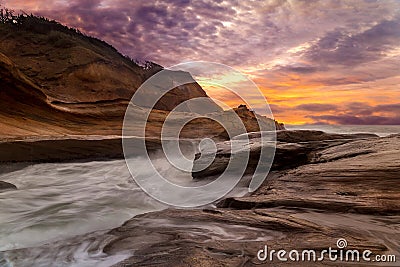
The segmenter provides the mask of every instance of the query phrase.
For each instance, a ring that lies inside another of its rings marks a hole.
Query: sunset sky
[[[153,61],[166,67],[187,61],[198,60],[218,62],[235,68],[245,73],[261,88],[269,103],[276,119],[289,124],[318,123],[343,124],[400,124],[400,1],[224,1],[212,0],[208,1],[172,0],[165,1],[97,0],[44,1],[34,0],[12,0],[0,2],[17,12],[21,10],[54,19],[71,27],[75,27],[88,34],[105,40],[123,53],[133,58]],[[228,97],[227,101],[233,106],[239,103]]]

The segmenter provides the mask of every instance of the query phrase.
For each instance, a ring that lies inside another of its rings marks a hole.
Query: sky
[[[11,9],[44,16],[80,30],[85,33],[107,41],[124,54],[136,59],[153,61],[166,67],[189,61],[211,61],[227,65],[241,71],[255,82],[266,98],[276,119],[288,124],[321,124],[373,125],[380,124],[400,125],[400,1],[395,0],[379,1],[342,1],[338,0],[274,1],[232,1],[212,0],[206,1],[172,0],[155,1],[151,0],[68,0],[41,1],[37,0],[10,0],[1,2]],[[222,93],[215,88],[205,88],[209,94],[223,95],[225,102],[232,106],[240,104],[240,99]],[[242,88],[242,94],[246,95],[246,88]]]

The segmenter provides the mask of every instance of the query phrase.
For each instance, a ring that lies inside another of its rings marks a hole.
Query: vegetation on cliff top
[[[134,67],[140,67],[145,70],[162,69],[162,66],[150,61],[141,62],[133,59],[126,55],[122,55],[116,48],[104,41],[94,37],[86,35],[77,29],[66,26],[56,21],[40,16],[36,16],[32,14],[16,14],[13,10],[0,6],[0,25],[8,30],[9,34],[18,34],[18,31],[24,31],[39,35],[47,35],[49,43],[54,45],[55,47],[64,48],[68,48],[74,46],[74,42],[70,40],[71,37],[87,41],[93,45],[101,49],[107,49],[124,57],[124,58],[128,64]]]

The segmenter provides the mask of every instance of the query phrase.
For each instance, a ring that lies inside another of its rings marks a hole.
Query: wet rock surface
[[[250,154],[245,174],[253,173],[259,162],[261,152],[271,155],[270,158],[264,158],[264,164],[269,164],[265,160],[272,162],[271,170],[279,170],[291,168],[305,164],[310,163],[318,152],[326,148],[343,144],[356,139],[377,138],[375,134],[330,134],[319,131],[300,130],[294,131],[283,130],[276,133],[276,136],[268,132],[264,133],[255,132],[239,136],[229,141],[221,142],[216,144],[216,153],[214,153],[214,149],[206,147],[197,154],[196,153],[193,169],[192,177],[196,179],[201,179],[212,176],[219,175],[224,172],[230,160],[231,156],[236,157],[240,156],[244,152],[249,150]],[[275,149],[274,146],[273,140],[277,141]],[[209,162],[214,162],[205,169]],[[275,154],[274,160],[271,157]]]
[[[361,261],[357,262],[331,261],[326,256],[324,261],[281,262],[275,257],[273,261],[260,261],[257,257],[258,251],[267,245],[270,250],[314,250],[318,253],[330,247],[337,249],[336,242],[340,237],[347,240],[347,250],[358,249],[361,253],[365,250],[371,250],[373,254],[396,255],[399,260],[400,238],[400,188],[399,184],[400,162],[400,134],[382,138],[373,137],[357,139],[347,138],[343,139],[310,141],[303,143],[281,143],[282,147],[278,149],[292,151],[295,155],[306,148],[306,161],[293,167],[277,168],[271,172],[262,186],[255,192],[244,197],[232,197],[221,200],[215,206],[199,209],[169,209],[136,216],[113,230],[74,238],[75,243],[90,239],[92,243],[90,250],[110,256],[126,255],[115,266],[286,266],[291,264],[297,266],[374,266],[372,262]],[[42,246],[34,251],[39,255],[46,254],[46,251],[56,251],[65,249],[65,242]],[[9,260],[33,252],[30,248],[7,252]],[[277,153],[275,161],[289,161],[284,154]]]
[[[337,237],[345,238],[351,246],[361,249],[373,249],[376,253],[385,251],[386,247],[377,241],[371,236],[359,237],[355,229],[342,230],[334,227],[322,226],[301,217],[308,211],[294,210],[271,209],[233,210],[225,209],[209,210],[205,209],[192,211],[176,210],[167,210],[157,213],[152,213],[137,217],[127,222],[122,226],[110,232],[116,239],[109,243],[103,250],[107,253],[117,253],[122,249],[131,251],[135,255],[114,266],[256,266],[262,263],[257,257],[257,252],[267,244],[271,248],[299,249],[309,249],[311,244],[315,250],[319,251],[335,245]],[[342,266],[339,264],[325,262],[312,264],[316,266]],[[275,260],[272,266],[281,266],[288,264]],[[296,266],[310,266],[309,263],[300,263]]]
[[[400,135],[390,137],[328,142],[318,140],[318,150],[309,155],[306,163],[297,167],[272,172],[260,189],[251,195],[245,197],[224,199],[217,204],[217,208],[198,210],[168,210],[137,216],[109,233],[116,238],[104,248],[104,252],[112,254],[125,250],[130,251],[135,255],[114,266],[256,266],[262,263],[257,258],[257,252],[267,244],[269,248],[291,250],[314,249],[319,252],[329,247],[336,248],[336,239],[345,238],[348,243],[347,249],[371,250],[376,254],[399,254],[400,241],[400,191],[398,174],[400,170]],[[295,266],[344,266],[346,262],[334,262],[327,260],[321,262],[297,262]],[[263,263],[268,266],[283,266],[289,263],[276,261]],[[349,263],[355,266],[368,266],[367,262]],[[147,241],[143,243],[137,242],[142,235]],[[293,146],[290,150],[295,151],[303,145]],[[276,160],[282,160],[278,154]]]
[[[394,215],[398,214],[400,210],[400,191],[399,182],[400,162],[400,135],[383,138],[359,140],[327,148],[314,153],[308,164],[280,173],[275,179],[271,180],[250,197],[241,199],[237,202],[233,199],[226,199],[219,206],[234,207],[240,208],[242,204],[247,207],[272,207],[276,206],[303,207],[327,210],[335,212],[349,212],[369,214]]]
[[[289,262],[279,262],[276,257],[271,261],[260,261],[257,257],[258,251],[267,245],[269,249],[284,249],[288,251],[293,249],[299,251],[313,249],[318,253],[330,247],[336,249],[337,238],[345,238],[348,244],[347,249],[370,250],[375,254],[395,253],[399,234],[394,235],[393,231],[399,229],[398,221],[400,216],[383,217],[378,222],[372,216],[355,214],[340,214],[304,209],[271,208],[267,209],[258,208],[246,210],[239,210],[218,208],[214,209],[182,210],[170,209],[137,216],[127,221],[123,225],[108,232],[99,232],[73,238],[35,248],[20,249],[3,253],[10,260],[20,259],[27,255],[34,257],[40,262],[53,258],[65,257],[63,262],[70,262],[72,255],[58,255],[58,251],[69,251],[73,254],[77,246],[83,244],[88,252],[93,255],[103,254],[109,257],[122,257],[123,259],[112,266],[287,266]],[[291,262],[297,266],[344,266],[345,262],[334,262],[325,257],[324,261],[307,262],[307,261]],[[352,262],[350,266],[369,266],[364,262]]]

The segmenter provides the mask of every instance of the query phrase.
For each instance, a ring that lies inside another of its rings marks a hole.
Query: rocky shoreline
[[[248,196],[236,198],[228,198],[217,203],[217,207],[198,210],[179,210],[171,209],[138,216],[128,221],[124,225],[109,232],[114,239],[105,246],[104,253],[113,254],[123,251],[130,251],[135,255],[114,266],[256,266],[260,264],[256,254],[265,244],[274,249],[314,249],[318,251],[335,246],[336,239],[345,238],[349,244],[348,249],[370,250],[374,253],[399,253],[400,244],[395,240],[400,240],[400,235],[398,222],[400,218],[400,190],[398,173],[400,173],[400,134],[382,138],[370,136],[334,136],[316,137],[322,134],[308,132],[309,139],[301,145],[309,160],[296,167],[273,171],[258,191]],[[339,263],[324,261],[312,263],[313,266],[344,266],[343,262]],[[293,142],[297,136],[306,132],[288,132],[281,135],[292,136],[288,141]],[[282,160],[289,163],[287,157],[282,157],[278,154],[274,162]],[[288,263],[276,261],[271,265],[280,266]],[[369,263],[350,263],[354,266],[365,266]],[[311,266],[306,262],[300,263],[296,266]],[[147,240],[138,246],[138,241],[142,239]],[[373,216],[380,219],[374,222]],[[295,153],[300,147],[296,147]]]
[[[228,198],[219,202],[216,208],[199,210],[177,210],[171,209],[139,216],[128,221],[124,225],[109,232],[115,239],[104,248],[104,253],[114,253],[129,250],[135,255],[116,266],[141,266],[149,264],[155,266],[255,266],[260,264],[256,254],[265,244],[273,248],[298,249],[314,249],[318,251],[335,246],[336,239],[345,238],[349,245],[348,249],[368,249],[376,253],[398,253],[400,246],[395,240],[399,240],[400,198],[399,176],[400,168],[400,134],[384,138],[361,136],[355,139],[326,135],[325,140],[309,139],[303,147],[306,152],[308,161],[295,168],[273,171],[259,190],[249,196],[236,198]],[[312,266],[343,266],[343,263],[325,261]],[[145,234],[148,244],[138,247],[135,240],[140,240],[140,236]],[[277,155],[275,162],[288,159]],[[379,224],[368,216],[378,216]],[[310,263],[296,263],[297,266],[309,266]],[[275,262],[273,266],[285,265],[285,262]],[[367,266],[365,262],[352,264],[358,266]],[[388,229],[398,229],[389,234]],[[331,141],[328,146],[326,140]],[[288,135],[297,135],[293,132]]]
[[[278,133],[278,147],[273,169],[261,187],[255,192],[243,197],[232,197],[221,200],[215,206],[199,209],[168,209],[136,216],[113,230],[74,238],[76,243],[86,239],[95,240],[90,250],[99,251],[109,256],[125,255],[125,259],[113,266],[257,266],[261,264],[268,266],[283,266],[289,263],[277,261],[276,257],[274,262],[261,262],[257,257],[257,252],[267,244],[270,249],[313,249],[319,252],[330,247],[336,248],[336,241],[340,238],[345,238],[348,244],[347,249],[370,250],[375,254],[395,254],[399,260],[400,238],[400,188],[399,184],[400,162],[400,134],[381,138],[371,135],[332,135],[319,132],[302,131],[292,132]],[[296,266],[344,266],[346,262],[337,262],[326,260],[319,262],[295,262]],[[9,258],[23,257],[30,249],[7,252]],[[56,250],[64,246],[62,241],[57,244],[45,245],[38,251]],[[360,261],[348,263],[354,266],[365,266],[374,264]],[[301,153],[303,160],[293,164]],[[251,140],[256,143],[257,134]],[[258,153],[252,153],[250,157],[256,157]]]

